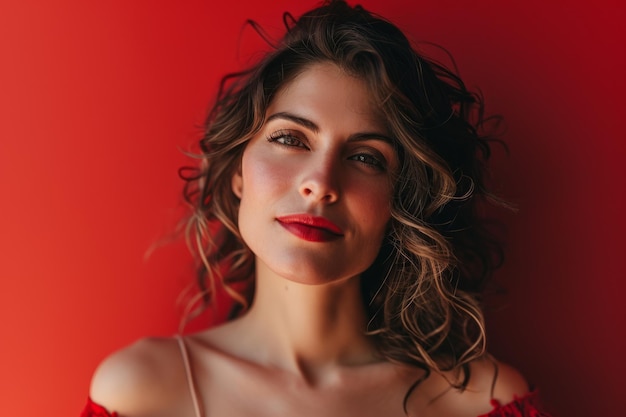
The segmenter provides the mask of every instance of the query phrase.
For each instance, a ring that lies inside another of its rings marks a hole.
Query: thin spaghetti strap
[[[187,348],[182,335],[178,334],[176,336],[180,349],[184,365],[189,388],[193,403],[195,411],[197,417],[203,417],[198,396],[197,394],[195,385]]]

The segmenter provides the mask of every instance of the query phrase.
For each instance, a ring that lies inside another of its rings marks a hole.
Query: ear
[[[242,169],[241,164],[240,162],[239,166],[233,175],[231,179],[231,188],[234,194],[240,199],[242,198],[243,190],[243,184]]]

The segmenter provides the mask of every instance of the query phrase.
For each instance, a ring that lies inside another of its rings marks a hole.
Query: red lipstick
[[[343,235],[343,231],[339,227],[329,220],[323,217],[313,216],[306,214],[290,215],[277,217],[277,221],[287,230],[296,236],[304,240],[314,242],[325,242],[337,239]]]

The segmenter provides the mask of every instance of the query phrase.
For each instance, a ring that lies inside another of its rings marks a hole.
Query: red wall
[[[237,67],[246,57],[237,55],[237,45],[244,18],[255,18],[267,27],[278,27],[283,9],[299,13],[314,3],[291,0],[220,2],[219,10],[208,1],[166,2],[139,1],[11,0],[0,4],[0,416],[79,415],[94,367],[106,354],[144,335],[174,333],[180,313],[175,296],[193,279],[189,260],[181,244],[156,250],[151,258],[143,259],[147,248],[172,227],[180,208],[178,167],[186,161],[179,151],[197,137],[199,125],[220,75]],[[511,156],[507,159],[499,152],[494,169],[507,196],[519,204],[520,213],[502,215],[509,227],[508,264],[498,275],[510,293],[496,300],[488,318],[493,353],[521,368],[541,389],[550,409],[563,416],[613,415],[623,407],[621,388],[626,373],[624,331],[626,319],[623,248],[624,220],[625,99],[624,7],[617,1],[572,2],[432,1],[401,1],[363,0],[363,4],[397,22],[417,39],[436,41],[451,50],[469,86],[481,86],[490,111],[506,115]],[[255,38],[248,29],[241,38],[243,52]]]

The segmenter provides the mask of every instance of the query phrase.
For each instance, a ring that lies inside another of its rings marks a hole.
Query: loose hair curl
[[[194,211],[186,224],[187,237],[200,261],[198,283],[206,305],[211,304],[219,285],[236,300],[233,317],[248,308],[254,293],[254,257],[241,238],[237,225],[238,201],[231,189],[231,179],[238,167],[246,144],[263,126],[267,107],[281,88],[314,63],[329,62],[365,81],[394,138],[400,164],[399,172],[395,178],[389,230],[376,260],[362,275],[362,293],[369,317],[368,331],[384,358],[438,372],[460,369],[464,371],[457,386],[465,387],[469,378],[469,363],[485,354],[484,323],[478,297],[490,273],[502,262],[502,252],[480,214],[484,201],[498,202],[485,185],[485,164],[490,155],[490,139],[478,133],[485,122],[481,97],[469,91],[456,73],[418,53],[401,31],[390,22],[357,6],[351,7],[343,1],[330,0],[296,19],[288,13],[283,16],[287,32],[281,41],[250,69],[224,76],[215,103],[207,118],[205,134],[200,141],[200,167],[181,169],[181,175],[186,181],[184,196]]]

